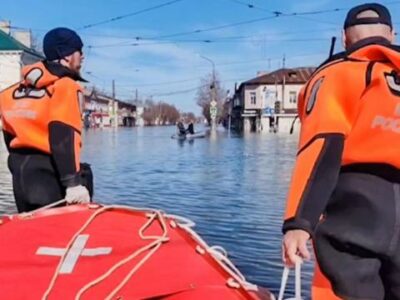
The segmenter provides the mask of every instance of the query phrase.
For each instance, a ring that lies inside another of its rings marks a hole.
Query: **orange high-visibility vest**
[[[346,58],[331,62],[318,70],[305,86],[300,94],[299,103],[299,114],[301,122],[301,130],[297,156],[287,200],[285,219],[295,217],[301,200],[310,181],[315,180],[311,175],[320,154],[323,149],[325,137],[330,134],[342,134],[345,140],[341,161],[342,166],[358,163],[381,163],[388,164],[400,169],[400,158],[398,151],[400,144],[400,53],[390,47],[379,45],[369,45],[354,52]]]
[[[33,149],[38,150],[44,153],[51,154],[51,148],[49,142],[49,125],[59,122],[73,128],[76,170],[79,170],[82,120],[81,119],[81,108],[82,90],[79,84],[74,80],[69,77],[59,77],[50,73],[41,61],[33,65],[28,66],[23,69],[24,80],[20,83],[14,85],[0,93],[0,113],[2,117],[3,125],[3,130],[13,137],[9,145],[11,149]]]

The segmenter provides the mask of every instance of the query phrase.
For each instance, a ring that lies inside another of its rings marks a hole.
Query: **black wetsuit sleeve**
[[[54,121],[49,124],[49,138],[50,150],[55,164],[60,177],[61,182],[63,186],[68,187],[75,186],[80,184],[80,177],[76,165],[75,140],[75,136],[76,130],[72,127],[68,125],[58,121]]]
[[[301,229],[306,231],[312,235],[315,228],[328,203],[330,197],[336,185],[341,166],[341,161],[344,144],[344,135],[340,134],[327,134],[318,138],[323,137],[324,141],[323,147],[314,162],[311,173],[301,197],[295,216],[285,220],[282,229],[284,233],[289,230]],[[298,155],[307,148],[307,144],[303,149],[300,149]]]
[[[8,132],[3,130],[4,141],[8,151],[10,152],[10,145],[11,141],[15,138],[15,136]]]

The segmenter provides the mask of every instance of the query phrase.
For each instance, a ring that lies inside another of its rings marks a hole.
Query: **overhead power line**
[[[149,38],[156,39],[161,39],[180,36],[195,34],[206,32],[214,31],[232,27],[255,23],[268,20],[274,19],[280,16],[274,15],[276,16],[271,16],[254,19],[250,20],[232,23],[223,25],[200,29],[189,31],[181,32],[165,35],[155,36]],[[144,40],[147,37],[143,37]],[[138,37],[139,39],[142,37]]]
[[[249,8],[256,9],[262,11],[266,11],[272,13],[274,13],[274,11],[269,10],[259,6],[255,5],[254,4],[241,1],[237,0],[230,0],[228,1],[233,2],[238,4],[243,5]]]
[[[96,48],[103,48],[124,47],[131,47],[146,46],[168,44],[193,43],[201,43],[205,44],[216,43],[255,43],[260,42],[258,43],[273,42],[324,42],[329,41],[325,38],[306,38],[300,39],[302,38],[296,39],[274,39],[263,38],[259,39],[235,40],[223,40],[219,39],[213,40],[204,40],[200,39],[196,40],[170,40],[150,42],[128,43],[129,44],[123,43],[110,44],[100,45],[89,45],[88,47],[89,49]]]
[[[335,30],[339,30],[340,26],[332,26],[325,28],[321,29],[315,28],[311,28],[300,30],[295,30],[279,32],[279,35],[289,35],[299,33],[314,33],[312,34],[318,33],[331,32]],[[86,33],[82,33],[82,34],[90,36],[103,37],[119,39],[123,39],[140,41],[147,40],[159,40],[156,38],[148,38],[138,37],[126,36],[107,34]],[[248,35],[246,36],[242,35],[240,36],[230,36],[220,37],[217,39],[232,39],[245,38],[261,36],[259,35]],[[207,38],[203,39],[207,41]],[[208,38],[211,39],[216,39],[214,38]],[[34,30],[36,29],[31,29]]]
[[[159,82],[155,83],[141,84],[134,84],[136,85],[128,84],[130,85],[124,84],[119,84],[116,86],[121,87],[130,87],[134,86],[135,88],[142,87],[155,86],[166,85],[182,83],[196,81],[200,80],[201,78],[196,77],[196,78],[185,79],[172,81]]]
[[[147,38],[159,39],[189,35],[219,30],[238,26],[255,23],[261,22],[282,17],[288,17],[301,16],[322,14],[336,12],[346,10],[350,8],[333,8],[335,9],[317,10],[313,11],[297,12],[293,12],[287,13],[280,11],[274,11],[270,12],[272,16],[263,17],[240,22],[231,23],[223,25],[212,27],[194,30],[175,33],[164,35],[149,37]],[[400,1],[393,1],[392,2],[388,2],[385,4],[399,4]],[[135,37],[138,39],[146,39],[146,37]]]
[[[247,2],[239,0],[227,0],[229,1],[238,4],[243,5],[249,8],[256,9],[263,11],[266,11],[272,13],[276,15],[287,16],[293,16],[310,15],[321,14],[333,12],[336,12],[350,9],[351,7],[336,8],[332,9],[318,10],[310,11],[296,12],[292,12],[274,11],[255,5],[249,2]],[[400,1],[389,1],[389,2],[382,3],[386,5],[396,4],[400,4]]]
[[[138,84],[126,83],[121,84],[117,84],[117,87],[129,88],[130,86],[130,91],[136,88],[152,87],[153,86],[169,85],[196,81],[200,81],[204,77],[193,77],[191,78],[183,78],[178,80],[170,81],[165,81],[149,83]],[[249,64],[247,65],[263,62],[281,61],[283,57],[272,57],[260,59],[247,60],[241,61],[234,61],[216,64],[217,69],[223,68],[223,67],[227,66],[243,64]],[[326,55],[326,52],[320,52],[318,53],[314,53],[302,54],[290,56],[290,59],[296,59],[304,57]],[[202,65],[195,66],[187,66],[183,68],[198,69],[196,68],[209,67]],[[96,77],[100,80],[101,78]],[[177,69],[182,69],[181,67]],[[90,76],[97,77],[92,75]]]
[[[166,2],[157,5],[140,10],[130,13],[123,15],[118,16],[108,19],[94,23],[88,24],[78,28],[75,30],[79,30],[86,29],[105,24],[121,20],[122,19],[134,16],[158,9],[162,8],[163,7],[171,5],[175,3],[183,1],[184,0],[174,0]]]
[[[180,94],[184,94],[198,90],[200,88],[210,86],[210,83],[206,83],[198,86],[183,90],[176,90],[178,91],[165,92],[155,93],[149,94],[155,97],[162,97],[176,95]],[[246,80],[249,78],[233,78],[229,79],[221,80],[220,83],[228,82],[232,82],[236,81],[240,82],[244,80]]]
[[[349,7],[310,11],[296,12],[292,12],[288,13],[277,10],[276,11],[265,9],[247,2],[236,0],[227,0],[229,1],[246,6],[250,8],[255,8],[269,12],[272,16],[263,17],[240,22],[231,23],[223,25],[212,27],[199,29],[188,31],[150,37],[140,36],[133,37],[96,34],[90,34],[94,36],[99,36],[131,39],[140,40],[162,39],[172,37],[182,36],[195,34],[219,30],[227,28],[260,22],[282,17],[288,17],[313,15],[329,13],[341,11],[349,9]],[[82,27],[78,28],[78,30],[88,28],[107,23],[119,20],[124,18],[160,8],[164,6],[171,5],[182,0],[175,0],[167,2],[161,4],[128,14],[116,17],[96,23],[86,25]],[[400,4],[400,1],[392,1],[388,2],[384,2],[383,4],[388,5]],[[25,29],[27,28],[11,26],[10,28],[21,29]],[[47,31],[44,29],[31,29],[37,31]],[[326,21],[314,20],[323,23],[330,23]]]

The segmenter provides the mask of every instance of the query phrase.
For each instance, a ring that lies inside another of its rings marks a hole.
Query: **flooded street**
[[[297,144],[297,137],[287,134],[252,134],[245,136],[230,136],[224,131],[219,131],[215,137],[182,142],[170,138],[175,129],[171,127],[149,127],[145,128],[90,130],[84,133],[83,161],[91,163],[95,176],[95,200],[101,203],[112,204],[117,203],[140,207],[149,207],[161,209],[169,213],[176,214],[192,219],[196,224],[195,230],[211,245],[220,245],[224,247],[235,264],[251,282],[267,287],[277,294],[279,287],[282,269],[280,257],[282,219],[286,192],[289,182]],[[0,209],[3,213],[13,213],[14,209],[10,176],[7,168],[5,147],[1,142],[0,159],[0,180],[1,184],[0,197],[1,204]],[[303,273],[303,289],[308,289],[311,276],[311,264],[307,264]]]

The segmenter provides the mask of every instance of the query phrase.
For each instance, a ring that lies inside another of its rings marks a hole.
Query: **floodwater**
[[[272,134],[249,134],[244,136],[232,135],[220,129],[210,137],[189,141],[178,141],[170,138],[175,130],[171,127],[146,127],[142,128],[92,129],[84,133],[83,161],[91,163],[95,177],[95,200],[101,203],[112,204],[122,204],[140,207],[152,207],[189,218],[196,223],[195,230],[211,245],[222,245],[228,252],[231,259],[249,281],[268,288],[277,295],[279,289],[282,271],[281,256],[281,227],[286,195],[297,146],[297,137],[286,133]],[[0,142],[0,213],[15,213],[12,193],[11,178],[7,168],[5,146]],[[312,265],[308,262],[303,269],[303,298],[309,298],[309,286],[312,274]],[[293,291],[293,278],[290,279],[289,292]]]

